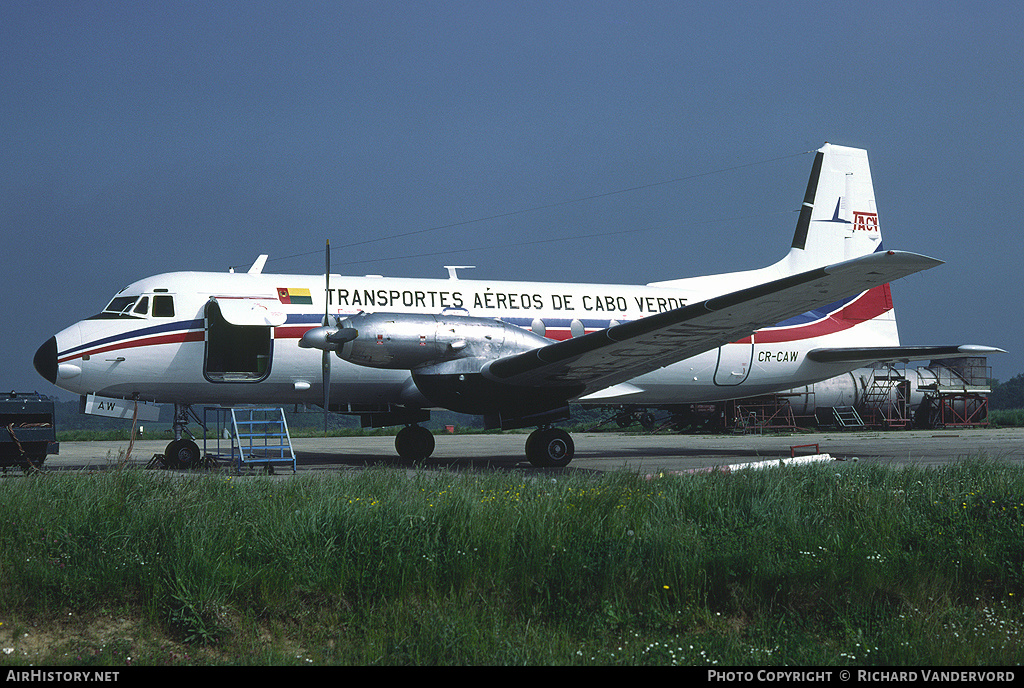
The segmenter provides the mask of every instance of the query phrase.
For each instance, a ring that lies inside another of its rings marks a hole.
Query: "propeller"
[[[323,405],[324,411],[324,433],[328,431],[329,406],[330,398],[331,352],[339,351],[340,346],[357,338],[359,334],[358,328],[350,327],[340,327],[340,316],[336,316],[334,325],[330,325],[330,316],[328,303],[329,291],[330,259],[330,248],[328,239],[326,250],[325,295],[325,309],[322,326],[310,329],[303,334],[298,344],[301,348],[314,348],[323,350],[322,359]]]
[[[323,403],[324,417],[324,433],[326,436],[328,429],[331,367],[330,352],[329,348],[324,347],[322,358]],[[322,325],[326,328],[329,324],[329,312],[328,314],[329,303],[330,248],[329,238],[326,242],[325,259],[325,311]]]

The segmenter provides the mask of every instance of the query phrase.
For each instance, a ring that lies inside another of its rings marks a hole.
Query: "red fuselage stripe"
[[[204,341],[205,337],[203,331],[193,331],[189,332],[170,334],[129,341],[121,342],[57,359],[59,364],[85,356],[99,355],[106,352],[164,344],[171,344],[198,341]]]

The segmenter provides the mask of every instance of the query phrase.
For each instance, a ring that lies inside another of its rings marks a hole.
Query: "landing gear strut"
[[[574,454],[574,443],[568,432],[558,428],[546,428],[542,427],[530,434],[526,443],[526,452],[527,458],[532,465],[539,467],[563,467],[569,464]]]
[[[407,425],[397,433],[395,440],[395,447],[400,457],[407,461],[423,461],[431,455],[435,447],[435,441],[431,432],[427,429],[417,425]]]
[[[172,425],[175,438],[167,446],[164,453],[163,465],[167,468],[192,468],[198,466],[202,457],[198,446],[194,439],[187,439],[183,437],[184,433],[188,432],[186,427],[191,414],[197,422],[202,423],[188,404],[174,404],[174,419]]]

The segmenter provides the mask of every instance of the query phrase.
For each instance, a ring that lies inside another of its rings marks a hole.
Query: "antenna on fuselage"
[[[266,254],[261,254],[252,265],[248,270],[248,274],[261,274],[269,256]]]
[[[449,280],[458,280],[459,278],[456,271],[460,269],[472,269],[477,266],[461,265],[457,265],[455,266],[443,266],[447,269],[449,276]]]

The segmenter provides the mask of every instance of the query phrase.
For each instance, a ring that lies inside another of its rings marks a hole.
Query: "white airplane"
[[[328,243],[326,275],[263,274],[264,255],[245,273],[173,272],[145,278],[122,289],[99,314],[68,327],[46,341],[35,354],[34,367],[48,381],[77,394],[175,405],[174,438],[165,455],[186,466],[200,455],[194,441],[182,439],[191,405],[317,404],[332,412],[360,415],[364,427],[405,425],[396,436],[396,450],[405,459],[426,459],[434,449],[434,436],[420,425],[436,407],[483,416],[486,428],[539,428],[526,439],[526,458],[538,466],[564,466],[573,458],[574,444],[568,433],[551,425],[569,417],[569,403],[649,405],[726,400],[778,391],[827,379],[877,360],[975,356],[1002,350],[978,346],[901,347],[888,282],[942,263],[926,256],[883,249],[867,154],[862,150],[826,144],[816,154],[791,248],[781,260],[763,269],[651,283],[642,286],[467,280],[450,267],[448,279],[349,277],[330,274]]]

